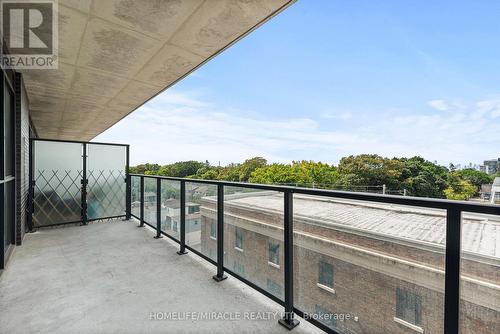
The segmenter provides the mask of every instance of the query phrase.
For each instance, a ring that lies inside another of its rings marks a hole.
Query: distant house
[[[154,192],[145,192],[144,194],[144,198],[145,204],[148,203],[155,203],[156,201],[156,193]]]
[[[161,226],[162,230],[168,234],[178,238],[180,230],[180,201],[177,199],[168,199],[162,202],[162,211],[161,215],[162,219]],[[200,244],[201,217],[200,214],[200,204],[192,202],[186,202],[186,242],[191,246]]]
[[[490,200],[492,204],[500,204],[500,177],[496,177],[492,185],[491,192],[491,196]]]
[[[481,185],[480,195],[482,200],[489,201],[490,201],[491,197],[492,184],[485,184]]]

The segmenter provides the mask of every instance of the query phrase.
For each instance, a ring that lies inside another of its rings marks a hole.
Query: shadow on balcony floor
[[[186,320],[150,320],[152,312],[262,312],[282,312],[281,307],[232,277],[221,283],[216,283],[212,278],[215,268],[194,255],[180,256],[176,254],[177,246],[165,239],[153,240],[153,232],[147,228],[137,228],[137,222],[114,221],[83,226],[47,229],[27,235],[23,246],[17,248],[9,265],[0,277],[0,328],[2,333],[198,333],[289,333],[274,320],[206,320],[202,321]],[[320,331],[302,319],[300,324],[292,333],[315,333]]]

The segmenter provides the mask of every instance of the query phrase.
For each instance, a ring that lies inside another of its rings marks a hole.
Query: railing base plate
[[[283,318],[278,321],[280,325],[281,325],[289,330],[291,330],[301,323],[298,320],[294,319],[293,319],[290,321],[284,318]]]
[[[189,253],[186,251],[177,251],[176,253],[179,255],[184,255]]]
[[[156,239],[160,239],[164,237],[161,235],[157,236],[159,235],[153,237]]]
[[[227,275],[217,276],[219,275],[214,275],[213,278],[215,281],[219,282],[224,280],[227,279]]]

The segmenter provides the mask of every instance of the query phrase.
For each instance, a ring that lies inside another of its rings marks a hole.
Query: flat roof
[[[363,202],[359,201],[300,195],[294,194],[294,215],[298,218],[313,219],[324,224],[328,224],[353,231],[362,232],[417,243],[438,246],[444,249],[446,238],[446,214],[444,210],[426,209],[396,205]],[[462,236],[462,248],[465,252],[478,254],[500,260],[500,218],[488,215],[466,214],[463,219]],[[257,193],[250,193],[226,196],[225,202],[250,207],[256,210],[263,209],[283,213],[283,194],[271,192],[259,192]]]

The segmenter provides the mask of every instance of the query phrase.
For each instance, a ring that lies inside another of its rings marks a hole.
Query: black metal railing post
[[[217,274],[213,276],[213,279],[219,282],[227,278],[227,277],[224,273],[224,188],[223,184],[217,184],[217,234],[216,238],[217,242]]]
[[[291,330],[299,324],[298,320],[294,319],[294,303],[293,299],[294,295],[293,286],[293,282],[294,278],[293,273],[293,200],[293,194],[291,190],[286,190],[284,193],[284,291],[285,313],[282,319],[278,320],[280,324],[289,330]]]
[[[88,183],[87,176],[87,144],[83,142],[82,147],[82,169],[81,192],[81,217],[82,225],[87,225],[88,223],[87,208],[87,187]]]
[[[461,211],[456,208],[447,208],[446,225],[446,246],[445,269],[445,291],[444,324],[444,333],[449,334],[459,334],[460,294],[460,273],[461,251]]]
[[[161,233],[161,180],[160,178],[156,178],[157,183],[156,190],[156,235],[154,238],[158,239],[163,238],[162,234]]]
[[[180,184],[180,239],[180,248],[177,254],[182,255],[187,253],[185,246],[185,235],[186,213],[186,200],[185,181],[181,179]]]
[[[129,152],[129,145],[127,145],[126,148],[126,162],[125,171],[126,175],[125,179],[126,185],[126,215],[125,219],[128,220],[131,218],[131,178],[129,174],[129,163],[130,159]]]
[[[144,176],[140,176],[140,223],[139,227],[143,227],[144,225]]]

